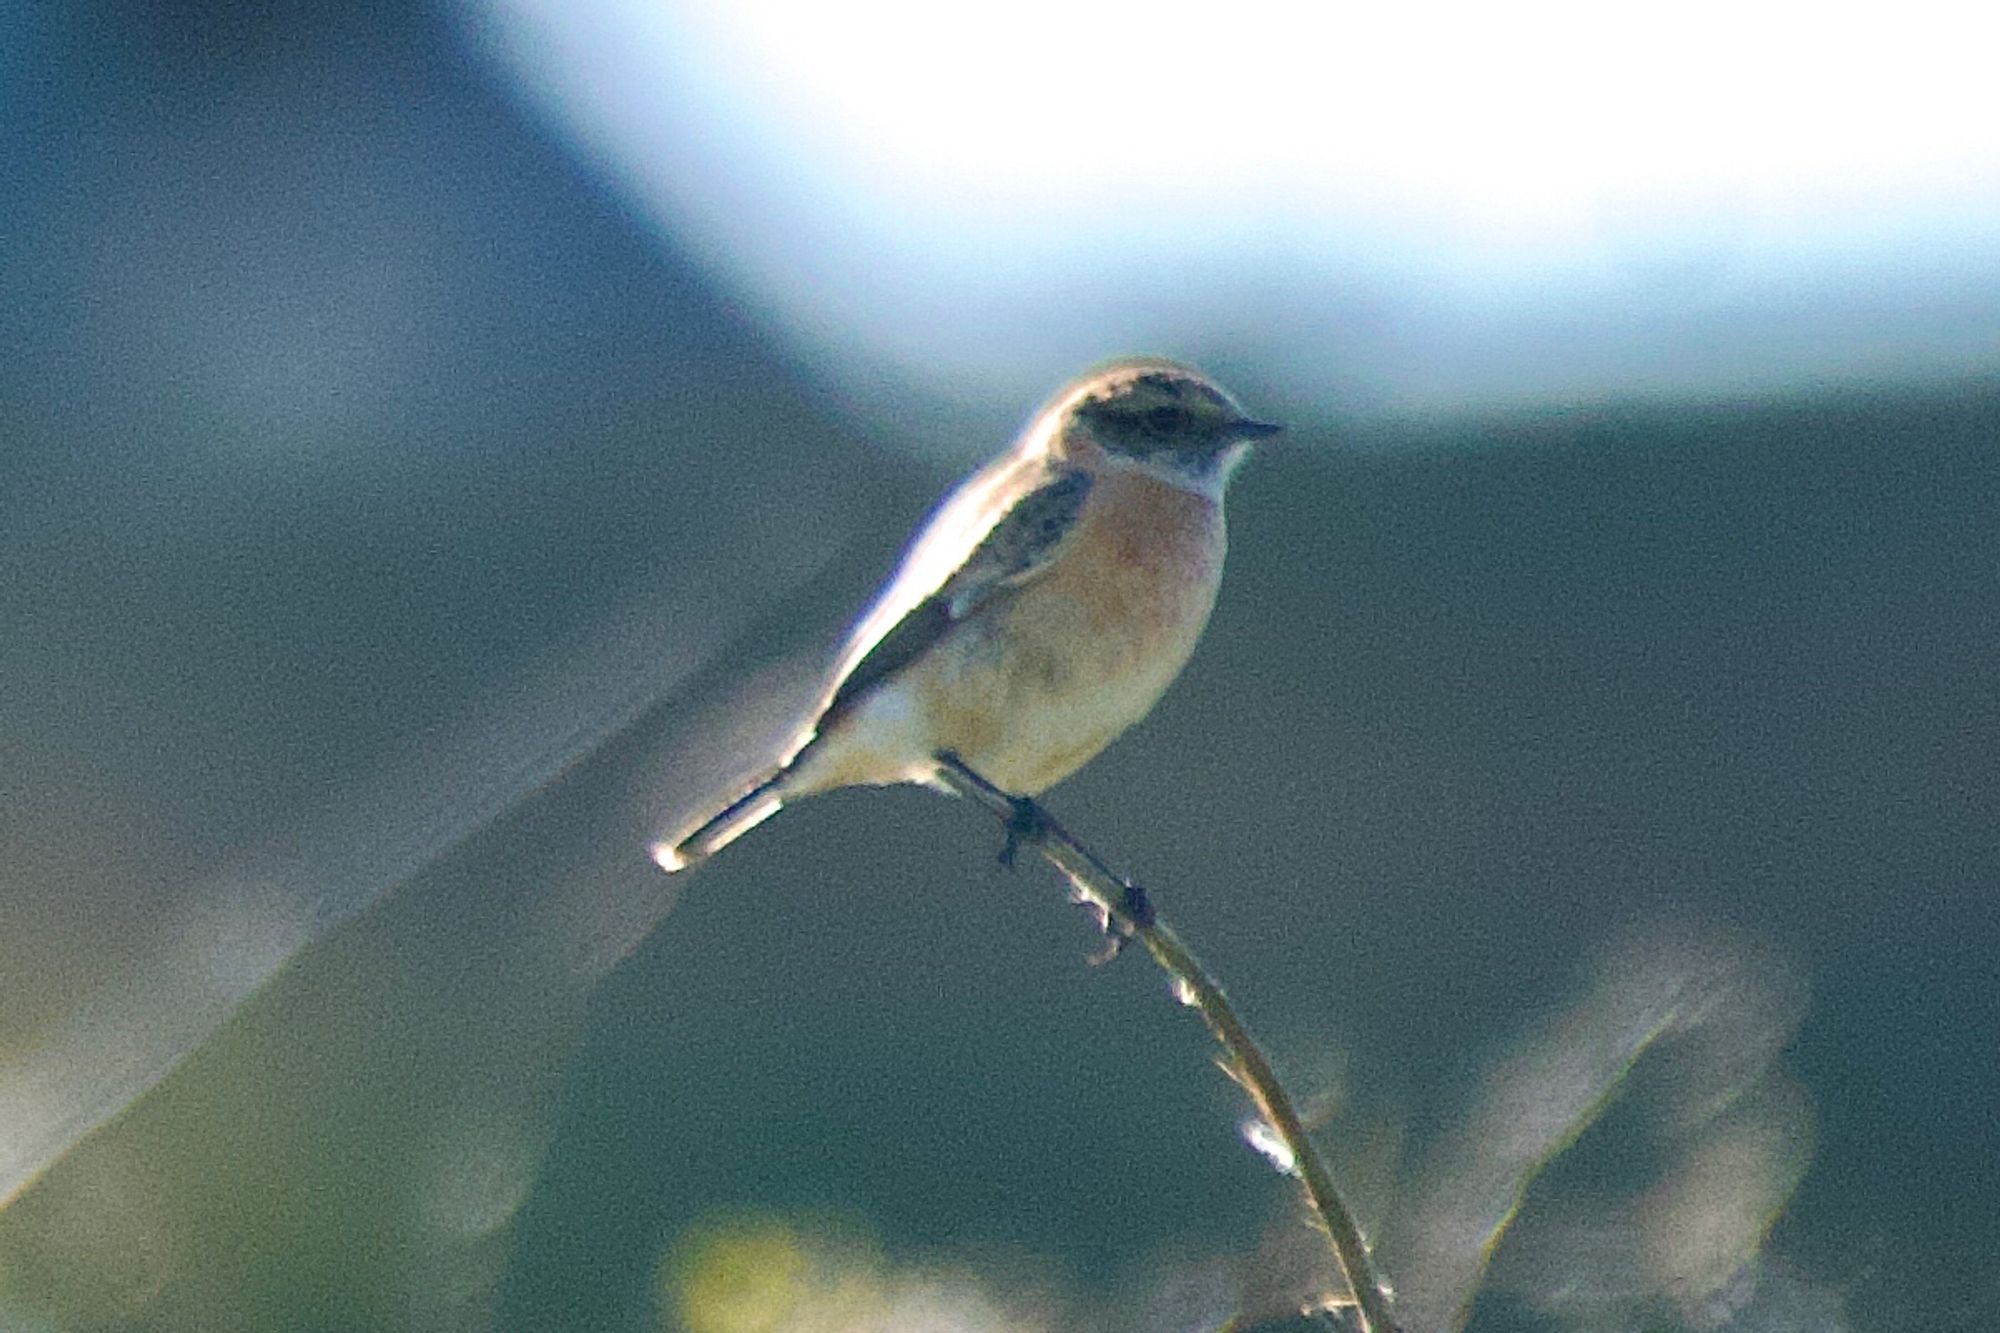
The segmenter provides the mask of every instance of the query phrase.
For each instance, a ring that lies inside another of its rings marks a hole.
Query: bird
[[[776,764],[728,803],[687,831],[654,842],[651,858],[669,874],[700,864],[795,800],[840,787],[910,783],[935,787],[946,754],[1017,800],[1032,798],[1069,776],[1149,713],[1189,660],[1216,604],[1226,550],[1223,493],[1249,448],[1282,428],[1248,416],[1233,397],[1202,372],[1170,360],[1141,356],[1106,363],[1070,382],[1045,403],[1010,447],[949,492],[914,533],[895,571],[848,633],[818,700]]]

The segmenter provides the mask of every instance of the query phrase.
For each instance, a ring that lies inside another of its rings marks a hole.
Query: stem
[[[1256,1109],[1290,1153],[1309,1206],[1326,1233],[1334,1260],[1353,1297],[1364,1333],[1401,1333],[1390,1309],[1389,1293],[1375,1270],[1365,1240],[1264,1053],[1244,1027],[1224,993],[1174,931],[1154,911],[1144,890],[1116,874],[1093,852],[1037,806],[1000,790],[951,753],[940,753],[937,780],[950,791],[977,802],[1007,826],[1010,848],[1017,843],[1035,847],[1103,917],[1105,932],[1113,938],[1113,953],[1125,940],[1138,939],[1174,981],[1177,995],[1197,1010],[1224,1051],[1229,1072],[1249,1095]]]

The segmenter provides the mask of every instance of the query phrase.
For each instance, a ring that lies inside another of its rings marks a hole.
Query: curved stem
[[[1176,934],[1154,911],[1144,890],[1113,872],[1097,855],[1033,803],[1006,794],[950,753],[938,754],[938,781],[952,792],[977,802],[1006,825],[1010,846],[1033,845],[1101,915],[1115,951],[1124,941],[1137,939],[1172,978],[1182,1001],[1197,1009],[1225,1053],[1228,1069],[1289,1153],[1311,1209],[1325,1231],[1335,1261],[1352,1294],[1364,1333],[1401,1333],[1391,1313],[1389,1293],[1374,1268],[1367,1244],[1266,1056],[1242,1024],[1223,991]]]

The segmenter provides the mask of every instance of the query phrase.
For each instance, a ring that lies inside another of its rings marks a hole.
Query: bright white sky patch
[[[695,44],[721,65],[747,113],[863,185],[907,190],[945,211],[970,213],[997,205],[1044,224],[1050,204],[1121,212],[1135,195],[1177,210],[1199,205],[1204,194],[1249,188],[1308,202],[1399,195],[1406,206],[1449,206],[1472,218],[1559,221],[1618,197],[1736,191],[1764,197],[1861,185],[1936,185],[1976,166],[2000,164],[2000,119],[1988,58],[2000,26],[1961,1],[1897,9],[1723,0],[1660,7],[1546,0],[1500,6],[1459,2],[1347,5],[1248,0],[1230,5],[1035,2],[1001,8],[876,0],[840,5],[692,0],[649,10],[667,42]]]
[[[1107,352],[1225,350],[1311,392],[1311,369],[1332,360],[1351,374],[1327,392],[1372,407],[1434,407],[1593,393],[1734,389],[1844,376],[1963,372],[1988,362],[2000,338],[2000,102],[1989,67],[2000,24],[1984,7],[1943,0],[1895,9],[1710,0],[1660,7],[1543,1],[1337,5],[1241,0],[1228,6],[1034,1],[1002,8],[874,0],[838,5],[730,0],[463,0],[481,7],[485,44],[666,231],[836,378],[951,383],[1054,383]],[[1314,322],[1356,311],[1365,324],[1351,346]],[[1802,308],[1770,327],[1772,311],[1834,297],[1834,314]],[[1948,304],[1957,323],[1943,330],[1910,317]]]

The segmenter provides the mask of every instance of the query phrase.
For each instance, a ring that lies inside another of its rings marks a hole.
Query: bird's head
[[[1060,393],[1045,412],[1050,450],[1058,456],[1085,457],[1095,447],[1111,460],[1137,465],[1180,486],[1219,494],[1251,443],[1276,433],[1281,427],[1251,418],[1226,391],[1198,371],[1170,361],[1147,358],[1114,362],[1077,379]]]

